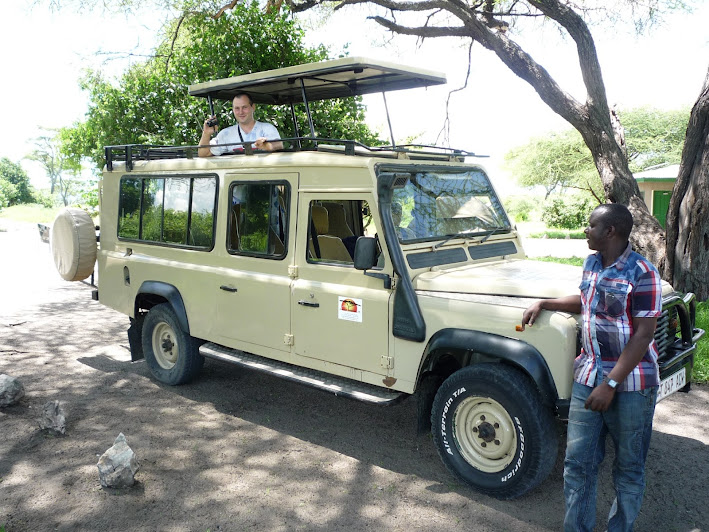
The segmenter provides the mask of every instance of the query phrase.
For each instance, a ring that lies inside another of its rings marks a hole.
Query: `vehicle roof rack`
[[[351,156],[363,156],[387,158],[400,158],[430,160],[442,160],[461,161],[466,157],[487,157],[469,151],[428,145],[368,146],[357,141],[314,137],[296,137],[280,139],[290,147],[282,152],[313,151],[340,154]],[[113,171],[114,162],[124,162],[128,171],[132,171],[134,161],[142,161],[183,158],[193,158],[197,156],[199,146],[168,146],[131,144],[108,146],[104,147],[107,170]],[[250,141],[221,145],[244,149],[224,155],[248,156],[257,153],[266,153],[252,149]],[[310,143],[312,147],[304,148],[302,143]]]

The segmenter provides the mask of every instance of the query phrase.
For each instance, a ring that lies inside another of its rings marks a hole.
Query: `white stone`
[[[131,487],[135,481],[134,477],[140,467],[136,455],[128,445],[124,435],[121,432],[116,439],[113,446],[106,451],[99,459],[97,465],[99,472],[100,483],[103,487],[120,488]]]

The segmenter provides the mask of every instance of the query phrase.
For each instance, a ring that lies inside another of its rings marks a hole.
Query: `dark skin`
[[[633,332],[618,361],[607,377],[621,383],[642,359],[653,339],[658,318],[632,318]],[[628,244],[628,239],[617,232],[615,227],[604,222],[604,211],[602,205],[592,213],[585,231],[588,241],[589,248],[600,252],[604,269],[612,265],[625,250]],[[524,311],[522,319],[522,331],[527,325],[532,326],[542,310],[559,311],[578,314],[582,311],[580,294],[561,298],[541,300],[537,301]],[[585,404],[585,408],[600,412],[607,412],[617,391],[604,382],[593,390]]]

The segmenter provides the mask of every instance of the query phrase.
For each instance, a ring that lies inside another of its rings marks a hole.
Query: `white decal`
[[[362,322],[363,304],[361,299],[338,296],[338,319],[354,322]]]
[[[517,426],[518,430],[518,435],[520,443],[520,451],[519,456],[513,470],[506,475],[501,478],[501,482],[505,482],[509,480],[516,475],[522,464],[523,456],[524,458],[525,442],[523,428],[519,419],[515,416],[514,420]]]
[[[456,398],[467,390],[464,388],[458,388],[446,402],[442,413],[441,420],[441,434],[443,442],[445,449],[448,454],[453,455],[453,453],[451,449],[447,439],[446,426],[446,419],[448,411],[450,406],[454,400]]]

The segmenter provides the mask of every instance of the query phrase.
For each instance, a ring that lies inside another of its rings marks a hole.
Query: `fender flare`
[[[178,320],[180,326],[185,333],[190,334],[188,319],[185,304],[179,291],[174,285],[161,281],[144,281],[141,285],[136,295],[134,314],[136,317],[138,314],[138,299],[141,294],[156,295],[166,299],[168,303],[172,306]]]
[[[445,351],[451,349],[467,351],[484,355],[489,359],[501,361],[518,368],[529,376],[537,386],[544,404],[554,408],[559,398],[557,389],[546,361],[538,350],[526,342],[490,333],[472,330],[454,329],[442,329],[432,336],[427,346],[425,360],[419,373],[419,377],[434,366],[437,357],[431,354],[441,350]]]

